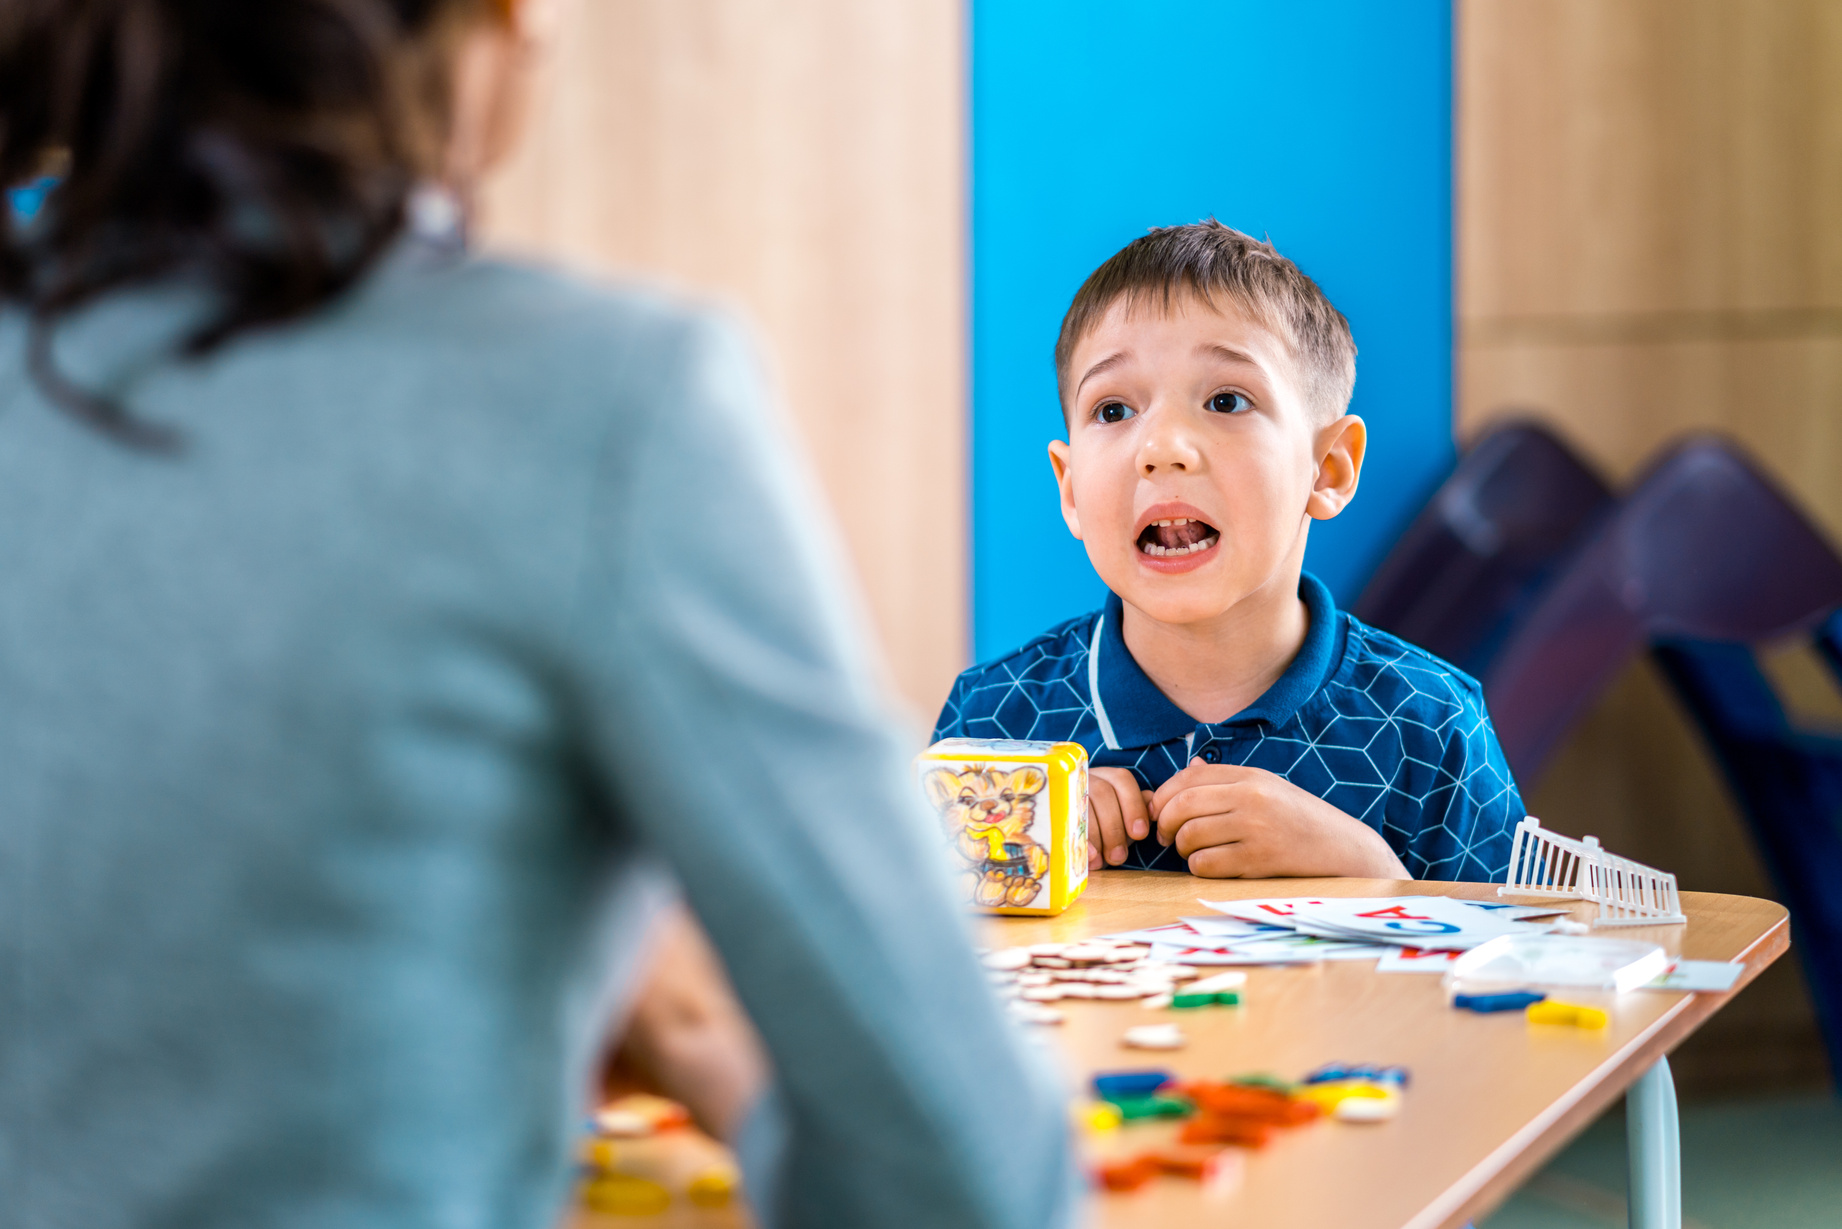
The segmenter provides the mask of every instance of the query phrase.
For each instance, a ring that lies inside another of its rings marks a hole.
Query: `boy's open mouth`
[[[1219,532],[1206,522],[1192,518],[1174,518],[1155,521],[1146,527],[1137,539],[1137,547],[1143,553],[1156,557],[1177,557],[1200,553],[1215,545],[1219,540]]]

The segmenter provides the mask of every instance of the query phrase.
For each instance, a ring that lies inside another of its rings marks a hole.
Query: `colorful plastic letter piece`
[[[667,1211],[672,1198],[666,1187],[649,1179],[616,1174],[596,1177],[584,1184],[581,1191],[581,1202],[591,1210],[618,1215],[653,1215]]]
[[[1608,1026],[1609,1015],[1601,1009],[1549,1000],[1527,1006],[1526,1013],[1529,1023],[1568,1026],[1589,1029],[1601,1029]]]
[[[1175,1078],[1170,1071],[1159,1069],[1144,1069],[1096,1074],[1093,1078],[1093,1086],[1096,1096],[1103,1100],[1115,1100],[1121,1097],[1150,1096]]]
[[[1194,1105],[1185,1098],[1153,1095],[1141,1097],[1122,1097],[1110,1099],[1109,1103],[1117,1109],[1123,1121],[1162,1118],[1186,1118],[1194,1112]]]
[[[1529,991],[1519,991],[1491,994],[1456,994],[1452,1002],[1455,1007],[1479,1013],[1491,1013],[1522,1010],[1547,998],[1545,993]]]

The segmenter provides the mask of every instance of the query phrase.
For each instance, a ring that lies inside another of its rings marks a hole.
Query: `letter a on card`
[[[1386,908],[1372,911],[1358,913],[1356,916],[1368,918],[1386,918],[1407,921],[1428,921],[1433,920],[1422,913],[1418,914],[1409,912],[1402,906],[1397,905]]]

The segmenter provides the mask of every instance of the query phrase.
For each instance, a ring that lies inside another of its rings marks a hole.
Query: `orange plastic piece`
[[[1181,1155],[1169,1153],[1149,1154],[1161,1173],[1205,1182],[1214,1181],[1232,1163],[1232,1158],[1225,1148],[1203,1155]]]
[[[1247,1118],[1213,1115],[1203,1115],[1186,1122],[1178,1134],[1178,1141],[1185,1144],[1228,1144],[1260,1149],[1269,1141],[1273,1127],[1267,1123]]]
[[[1132,1191],[1143,1186],[1158,1174],[1160,1167],[1150,1153],[1125,1161],[1106,1163],[1098,1167],[1097,1174],[1102,1185],[1112,1191]]]
[[[1181,1091],[1192,1099],[1203,1113],[1245,1118],[1277,1125],[1298,1125],[1316,1118],[1322,1111],[1309,1101],[1296,1099],[1274,1090],[1243,1085],[1195,1081],[1181,1086]]]
[[[1129,1191],[1138,1189],[1160,1173],[1207,1183],[1215,1182],[1231,1172],[1236,1158],[1225,1149],[1218,1149],[1204,1155],[1188,1155],[1169,1152],[1149,1151],[1127,1160],[1103,1164],[1096,1170],[1101,1184],[1111,1191]]]

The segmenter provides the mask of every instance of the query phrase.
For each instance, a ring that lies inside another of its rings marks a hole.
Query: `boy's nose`
[[[1143,439],[1137,460],[1143,475],[1149,477],[1160,471],[1187,472],[1200,468],[1200,452],[1191,436],[1188,425],[1180,414],[1154,414]]]

